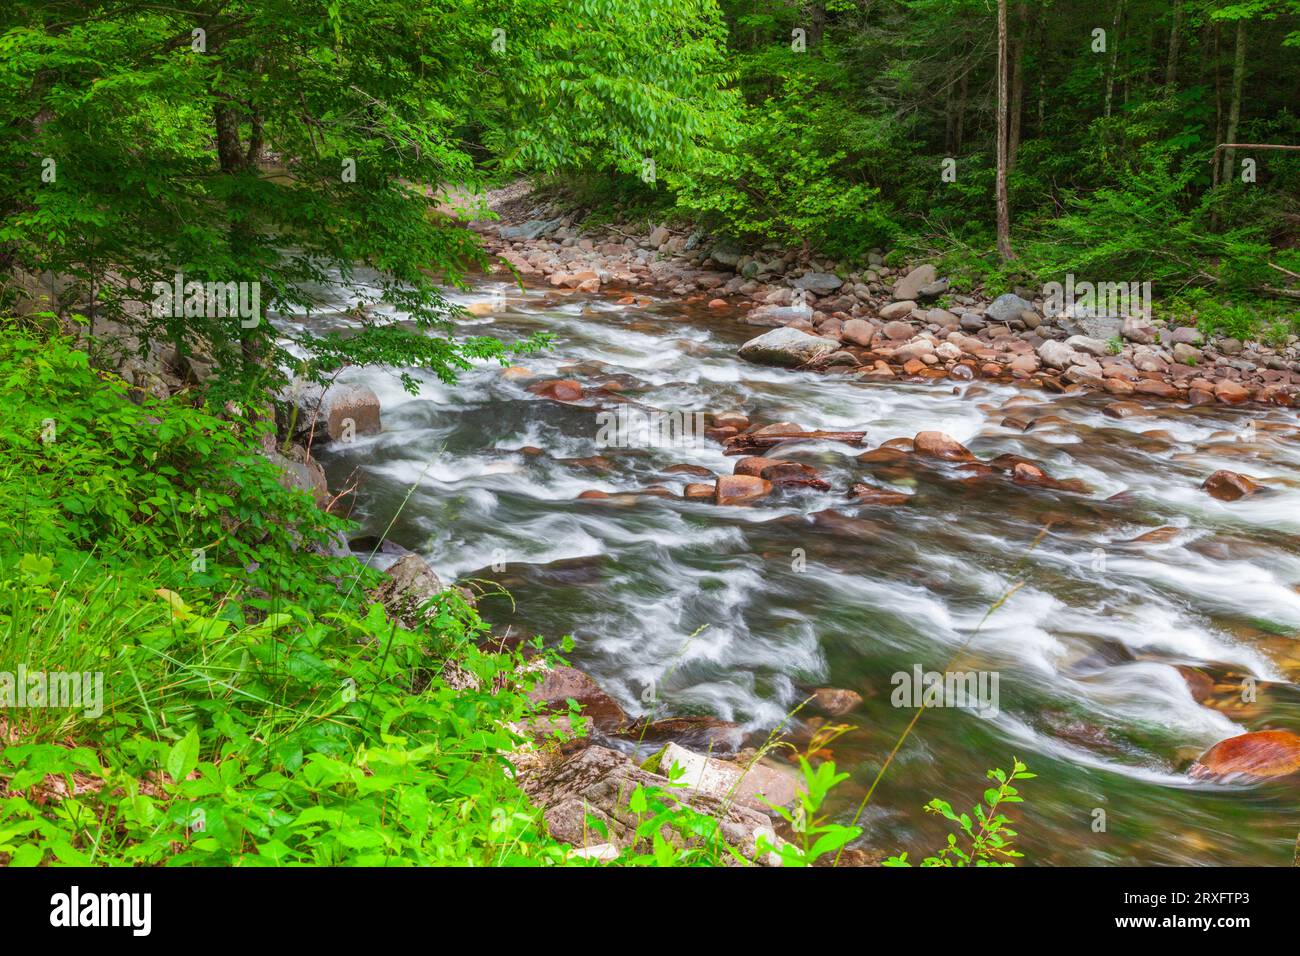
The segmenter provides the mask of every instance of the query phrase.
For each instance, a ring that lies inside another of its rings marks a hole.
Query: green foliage
[[[1003,805],[1024,802],[1011,781],[1035,778],[1035,774],[1028,772],[1025,764],[1013,757],[1013,770],[1009,775],[999,768],[987,771],[987,777],[999,785],[984,790],[983,803],[977,803],[970,813],[956,813],[946,801],[936,798],[926,805],[926,811],[940,815],[957,825],[958,832],[948,834],[947,845],[935,855],[926,857],[921,865],[926,867],[1015,866],[1014,860],[1024,857],[1010,842],[1018,834],[1009,827],[1010,820],[1001,810]],[[911,865],[907,858],[908,854],[904,852],[888,859],[883,865],[906,867]]]
[[[1205,289],[1193,288],[1162,304],[1157,312],[1174,324],[1196,326],[1205,335],[1224,335],[1243,340],[1260,338],[1274,345],[1284,345],[1288,336],[1300,334],[1300,310],[1284,303],[1254,300],[1242,301],[1218,296]]]
[[[832,854],[838,854],[844,846],[861,835],[862,829],[857,826],[846,826],[832,822],[830,816],[821,812],[828,795],[836,785],[849,778],[849,774],[836,772],[834,761],[824,761],[814,768],[804,755],[799,755],[799,765],[804,778],[804,787],[798,794],[794,811],[781,807],[772,807],[790,826],[798,842],[783,842],[778,846],[774,846],[762,836],[759,840],[759,852],[777,852],[784,867],[807,867]]]
[[[315,509],[306,493],[281,488],[274,467],[254,451],[259,431],[240,418],[225,421],[179,400],[129,402],[122,382],[89,369],[85,356],[57,337],[45,343],[12,335],[0,340],[0,397],[13,412],[0,421],[0,440],[7,452],[0,488],[8,499],[0,558],[0,669],[102,675],[100,706],[6,708],[0,724],[0,861],[15,865],[63,864],[368,865],[528,865],[567,862],[567,851],[544,835],[537,811],[514,785],[504,756],[519,740],[507,727],[533,714],[525,693],[536,673],[519,654],[487,654],[476,645],[485,627],[457,590],[438,595],[416,631],[401,627],[363,595],[375,576],[351,559],[331,558],[312,547],[344,526]],[[205,562],[194,564],[192,547],[209,547]]]
[[[810,118],[806,92],[792,84],[779,96],[745,110],[739,118],[736,140],[720,144],[689,171],[672,179],[680,210],[733,237],[756,244],[771,240],[837,256],[857,256],[869,248],[887,242],[896,228],[878,198],[879,190],[868,186],[846,163],[847,150],[816,113]]]
[[[687,161],[729,102],[719,64],[721,26],[712,0],[587,0],[561,7],[538,0],[330,0],[239,0],[215,5],[188,0],[142,7],[105,0],[16,0],[0,8],[0,172],[0,292],[0,309],[30,273],[69,277],[57,310],[93,299],[96,314],[125,320],[139,340],[170,342],[183,354],[210,354],[227,394],[250,393],[275,381],[289,360],[265,314],[320,310],[319,286],[338,282],[356,299],[385,302],[410,317],[399,325],[387,309],[361,321],[360,335],[301,339],[318,369],[350,360],[429,369],[448,381],[471,359],[506,355],[494,338],[457,343],[451,333],[458,313],[441,292],[487,262],[474,232],[460,228],[439,208],[444,184],[472,194],[491,174],[579,165],[630,170],[648,156],[664,168]],[[155,283],[171,284],[178,273],[187,281],[259,283],[262,320],[249,326],[230,316],[154,314]]]

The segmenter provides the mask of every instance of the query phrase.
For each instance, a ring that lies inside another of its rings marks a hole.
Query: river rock
[[[1004,323],[1008,323],[1017,318],[1022,311],[1033,311],[1033,304],[1013,293],[1005,293],[994,300],[987,308],[985,314],[989,321]]]
[[[321,466],[307,451],[303,446],[296,444],[291,445],[286,455],[278,448],[268,445],[262,449],[262,454],[278,466],[281,472],[279,482],[283,487],[305,491],[311,495],[318,508],[327,508],[331,497],[326,476]]]
[[[974,455],[962,445],[946,433],[935,431],[925,431],[917,434],[913,440],[914,451],[920,455],[952,461],[975,461]]]
[[[798,321],[811,321],[814,311],[806,305],[794,306],[785,306],[773,304],[766,304],[752,310],[747,314],[744,320],[746,324],[763,326],[782,327]]]
[[[1234,501],[1258,492],[1260,486],[1249,477],[1227,470],[1220,470],[1211,474],[1203,483],[1201,487],[1216,499],[1224,501]]]
[[[1225,379],[1217,382],[1214,387],[1214,395],[1218,401],[1229,404],[1238,404],[1249,400],[1251,394],[1249,389],[1236,382]]]
[[[841,716],[849,712],[862,703],[862,696],[855,691],[838,688],[823,687],[815,689],[811,696],[810,706],[828,716]]]
[[[743,343],[738,352],[741,358],[760,364],[793,367],[804,365],[821,356],[837,350],[839,346],[838,340],[811,335],[792,328],[778,328]]]
[[[826,295],[840,288],[844,281],[837,276],[829,273],[812,272],[804,274],[793,281],[792,285],[796,288],[807,290],[819,296]]]
[[[1199,778],[1243,777],[1256,780],[1288,776],[1300,770],[1300,736],[1284,730],[1271,730],[1244,734],[1220,742],[1202,754],[1190,770],[1191,776]]]
[[[780,772],[759,762],[724,761],[688,750],[675,743],[668,743],[662,753],[659,764],[662,774],[669,775],[674,766],[682,770],[680,781],[691,789],[722,799],[733,799],[763,811],[770,804],[777,806],[788,806],[795,801],[799,788],[791,775]]]
[[[935,345],[927,339],[919,337],[895,349],[892,357],[895,362],[908,362],[921,359],[925,356],[935,354]]]
[[[567,403],[580,401],[583,397],[583,387],[576,381],[568,379],[561,380],[550,380],[537,383],[528,387],[529,391],[544,398]]]
[[[445,589],[436,574],[420,555],[413,552],[403,556],[386,570],[380,584],[369,593],[370,600],[380,603],[405,627],[412,629],[435,614],[436,610],[427,606],[433,598]]]
[[[1146,320],[1140,317],[1129,316],[1124,318],[1121,328],[1121,336],[1125,339],[1132,342],[1145,345],[1152,345],[1156,339],[1156,328]]]
[[[717,481],[715,492],[715,503],[721,505],[736,505],[745,504],[765,497],[773,490],[770,482],[757,476],[745,475],[721,476]]]
[[[568,666],[557,666],[547,669],[544,678],[527,693],[528,699],[547,710],[559,709],[567,714],[568,708],[567,701],[571,699],[582,706],[582,714],[591,720],[594,726],[602,730],[625,727],[629,722],[624,709],[586,673]]]
[[[530,759],[528,754],[511,756],[519,768],[517,781],[536,806],[541,807],[548,832],[557,840],[579,846],[607,843],[622,848],[635,843],[642,816],[629,810],[630,797],[637,788],[668,790],[668,778],[642,769],[624,755],[607,747],[587,746],[558,761]],[[761,865],[780,865],[776,854],[757,854],[758,837],[763,836],[772,844],[778,844],[767,815],[746,805],[697,790],[681,790],[679,797],[683,803],[719,821],[721,836],[747,858]],[[604,825],[607,835],[593,831],[589,822],[594,818]],[[723,864],[737,865],[737,861],[724,854]]]
[[[1102,357],[1109,354],[1109,344],[1104,340],[1083,335],[1074,335],[1066,339],[1064,344],[1069,347],[1096,357]]]
[[[1139,403],[1122,401],[1109,404],[1102,410],[1102,414],[1110,418],[1121,419],[1132,417],[1145,417],[1153,414]]]
[[[1203,343],[1204,337],[1197,328],[1189,326],[1185,326],[1169,330],[1165,333],[1164,338],[1171,343],[1175,344],[1180,343],[1196,345]]]
[[[883,321],[892,323],[897,320],[903,319],[912,313],[916,308],[916,302],[912,300],[906,300],[891,303],[880,308],[878,312],[879,318]],[[896,336],[901,337],[910,336],[913,331],[909,324],[909,329],[905,336]]]
[[[737,459],[733,469],[733,474],[761,477],[763,470],[773,465],[780,464],[783,460],[756,456]]]
[[[851,319],[843,323],[840,332],[841,341],[869,348],[876,333],[876,327],[871,323],[862,319]]]
[[[891,296],[896,303],[908,300],[916,300],[920,297],[922,289],[936,280],[936,271],[934,266],[929,264],[922,264],[913,269],[903,278],[894,285]]]
[[[1072,348],[1064,343],[1050,339],[1041,343],[1036,350],[1039,358],[1045,365],[1058,370],[1065,369],[1074,363],[1076,354]]]
[[[535,240],[559,227],[563,219],[559,218],[548,220],[529,220],[517,226],[502,226],[498,231],[498,236],[503,239],[515,241],[530,241]]]

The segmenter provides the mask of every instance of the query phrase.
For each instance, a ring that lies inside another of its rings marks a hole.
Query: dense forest
[[[1300,389],[1300,0],[573,0],[8,0],[0,9],[0,490],[0,861],[10,865],[1015,865],[1026,829],[1028,863],[1204,863],[1190,843],[1160,850],[1149,834],[1193,818],[1214,832],[1234,812],[1220,792],[1184,789],[1183,779],[1287,776],[1300,762],[1292,640],[1300,626],[1294,409]],[[1016,688],[1014,732],[892,701],[871,680],[956,662],[992,632],[984,668]],[[621,458],[592,436],[608,414],[667,409],[706,420],[696,458],[668,439]],[[1146,311],[1075,311],[1057,326],[1046,289],[1079,282],[1148,288]],[[1237,862],[1289,862],[1297,823],[1271,803],[1235,849],[1201,848]],[[1099,850],[1093,836],[1101,779],[1155,807]],[[644,508],[685,508],[590,549],[595,525]],[[768,577],[771,561],[826,580],[887,581],[894,597]],[[1055,651],[1005,662],[998,614]],[[1150,544],[1189,549],[1173,572],[1141,564]],[[1245,680],[1280,689],[1265,705],[1231,703]],[[724,603],[767,588],[760,624]],[[1027,822],[1013,805],[1043,786],[1043,811]],[[1251,581],[1249,599],[1219,595],[1215,579]],[[606,603],[584,603],[585,575],[602,575]],[[55,674],[77,678],[75,707],[55,692]],[[947,524],[898,525],[927,510]],[[926,565],[913,541],[949,556]],[[1178,494],[1142,484],[1158,472]]]

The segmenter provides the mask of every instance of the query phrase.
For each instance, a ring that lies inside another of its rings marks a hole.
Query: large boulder
[[[285,488],[302,490],[311,495],[317,506],[323,509],[328,505],[331,497],[325,473],[320,465],[302,446],[295,444],[290,446],[286,454],[278,448],[268,445],[262,449],[262,454],[280,468],[281,474],[278,482]]]
[[[497,231],[500,238],[513,241],[532,241],[559,227],[563,221],[559,218],[548,220],[529,220],[517,226],[503,226]]]
[[[808,334],[794,328],[778,328],[743,343],[738,352],[741,358],[760,364],[788,367],[802,366],[822,356],[837,350],[840,344],[837,340]]]
[[[405,555],[386,570],[382,582],[368,594],[370,599],[382,604],[404,627],[414,628],[423,620],[432,617],[434,612],[428,605],[432,598],[443,591],[444,587],[434,571],[419,555],[412,552]]]
[[[934,266],[929,264],[923,264],[913,269],[904,277],[894,284],[891,294],[893,301],[918,300],[922,297],[922,290],[936,281],[936,271]]]
[[[950,436],[945,433],[937,431],[925,431],[917,434],[913,440],[915,454],[951,461],[974,461],[974,455],[962,445]]]
[[[987,308],[985,314],[988,320],[1001,323],[1007,323],[1019,317],[1022,311],[1033,311],[1033,304],[1013,293],[1006,293],[995,299]]]
[[[362,385],[350,384],[339,385],[335,384],[326,392],[322,410],[328,435],[331,440],[349,440],[357,435],[372,434],[381,432],[381,412],[379,399],[372,389]]]
[[[312,441],[337,440],[349,441],[358,436],[380,432],[382,427],[380,401],[374,391],[363,385],[347,383],[335,383],[327,388],[298,378],[280,397],[290,403],[289,418],[294,437],[311,436]]]
[[[760,477],[747,475],[720,476],[715,485],[715,503],[721,505],[735,505],[746,504],[767,496],[772,490],[772,483]]]
[[[572,700],[581,705],[583,715],[589,718],[596,727],[603,730],[621,728],[629,722],[624,709],[586,673],[568,666],[555,666],[547,670],[542,680],[527,695],[530,700],[548,709],[557,708],[567,712],[567,701]]]
[[[1050,339],[1043,342],[1038,346],[1037,354],[1042,363],[1052,368],[1060,370],[1066,369],[1076,362],[1078,356],[1074,349],[1062,342]]]
[[[792,285],[796,288],[803,289],[820,296],[826,295],[840,288],[844,282],[838,276],[828,273],[813,272],[804,274],[793,281]]]
[[[1234,501],[1253,494],[1259,490],[1259,485],[1249,477],[1227,470],[1220,470],[1213,473],[1203,482],[1201,487],[1216,499],[1224,501]]]
[[[1287,731],[1274,730],[1243,734],[1220,742],[1202,754],[1191,769],[1191,775],[1200,778],[1236,778],[1248,780],[1258,780],[1288,776],[1300,770],[1300,736]]]
[[[795,778],[758,761],[725,761],[694,752],[674,743],[668,743],[662,752],[659,765],[661,772],[668,775],[675,766],[683,772],[679,780],[689,788],[723,799],[733,799],[757,808],[767,810],[768,805],[787,806],[793,804],[800,789]]]

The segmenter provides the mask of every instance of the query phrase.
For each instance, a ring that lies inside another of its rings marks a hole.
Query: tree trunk
[[[1027,12],[1025,2],[1020,2],[1017,7],[1016,38],[1012,46],[1011,59],[1011,85],[1007,167],[1009,172],[1015,169],[1021,136],[1021,117],[1024,85],[1023,56],[1027,26]]]
[[[969,88],[969,77],[970,69],[968,66],[961,76],[958,89],[958,98],[954,137],[954,155],[960,154],[963,145],[964,135],[965,117]]]
[[[1008,131],[1008,47],[1007,24],[1007,0],[998,0],[997,14],[998,18],[997,90],[996,159],[996,216],[997,248],[1002,260],[1007,261],[1014,258],[1010,240],[1010,219],[1007,189]]]
[[[1109,118],[1112,113],[1113,94],[1118,62],[1119,40],[1119,31],[1123,9],[1123,0],[1116,0],[1112,31],[1108,39],[1110,51],[1110,62],[1107,74],[1104,104],[1104,117]]]
[[[1245,74],[1246,32],[1246,22],[1244,18],[1237,21],[1232,92],[1225,141],[1231,143],[1236,141],[1240,116]],[[1227,149],[1224,154],[1221,181],[1228,184],[1233,178],[1235,155],[1235,150]]]
[[[1173,93],[1176,88],[1178,61],[1181,40],[1182,0],[1174,0],[1173,7],[1173,18],[1170,31],[1167,60],[1165,83],[1167,92]]]
[[[1214,74],[1215,106],[1215,124],[1214,131],[1216,144],[1227,141],[1223,138],[1221,63],[1221,34],[1219,21],[1215,21],[1213,25],[1213,32],[1212,55]],[[1219,186],[1222,164],[1214,164],[1213,175],[1213,186]]]

